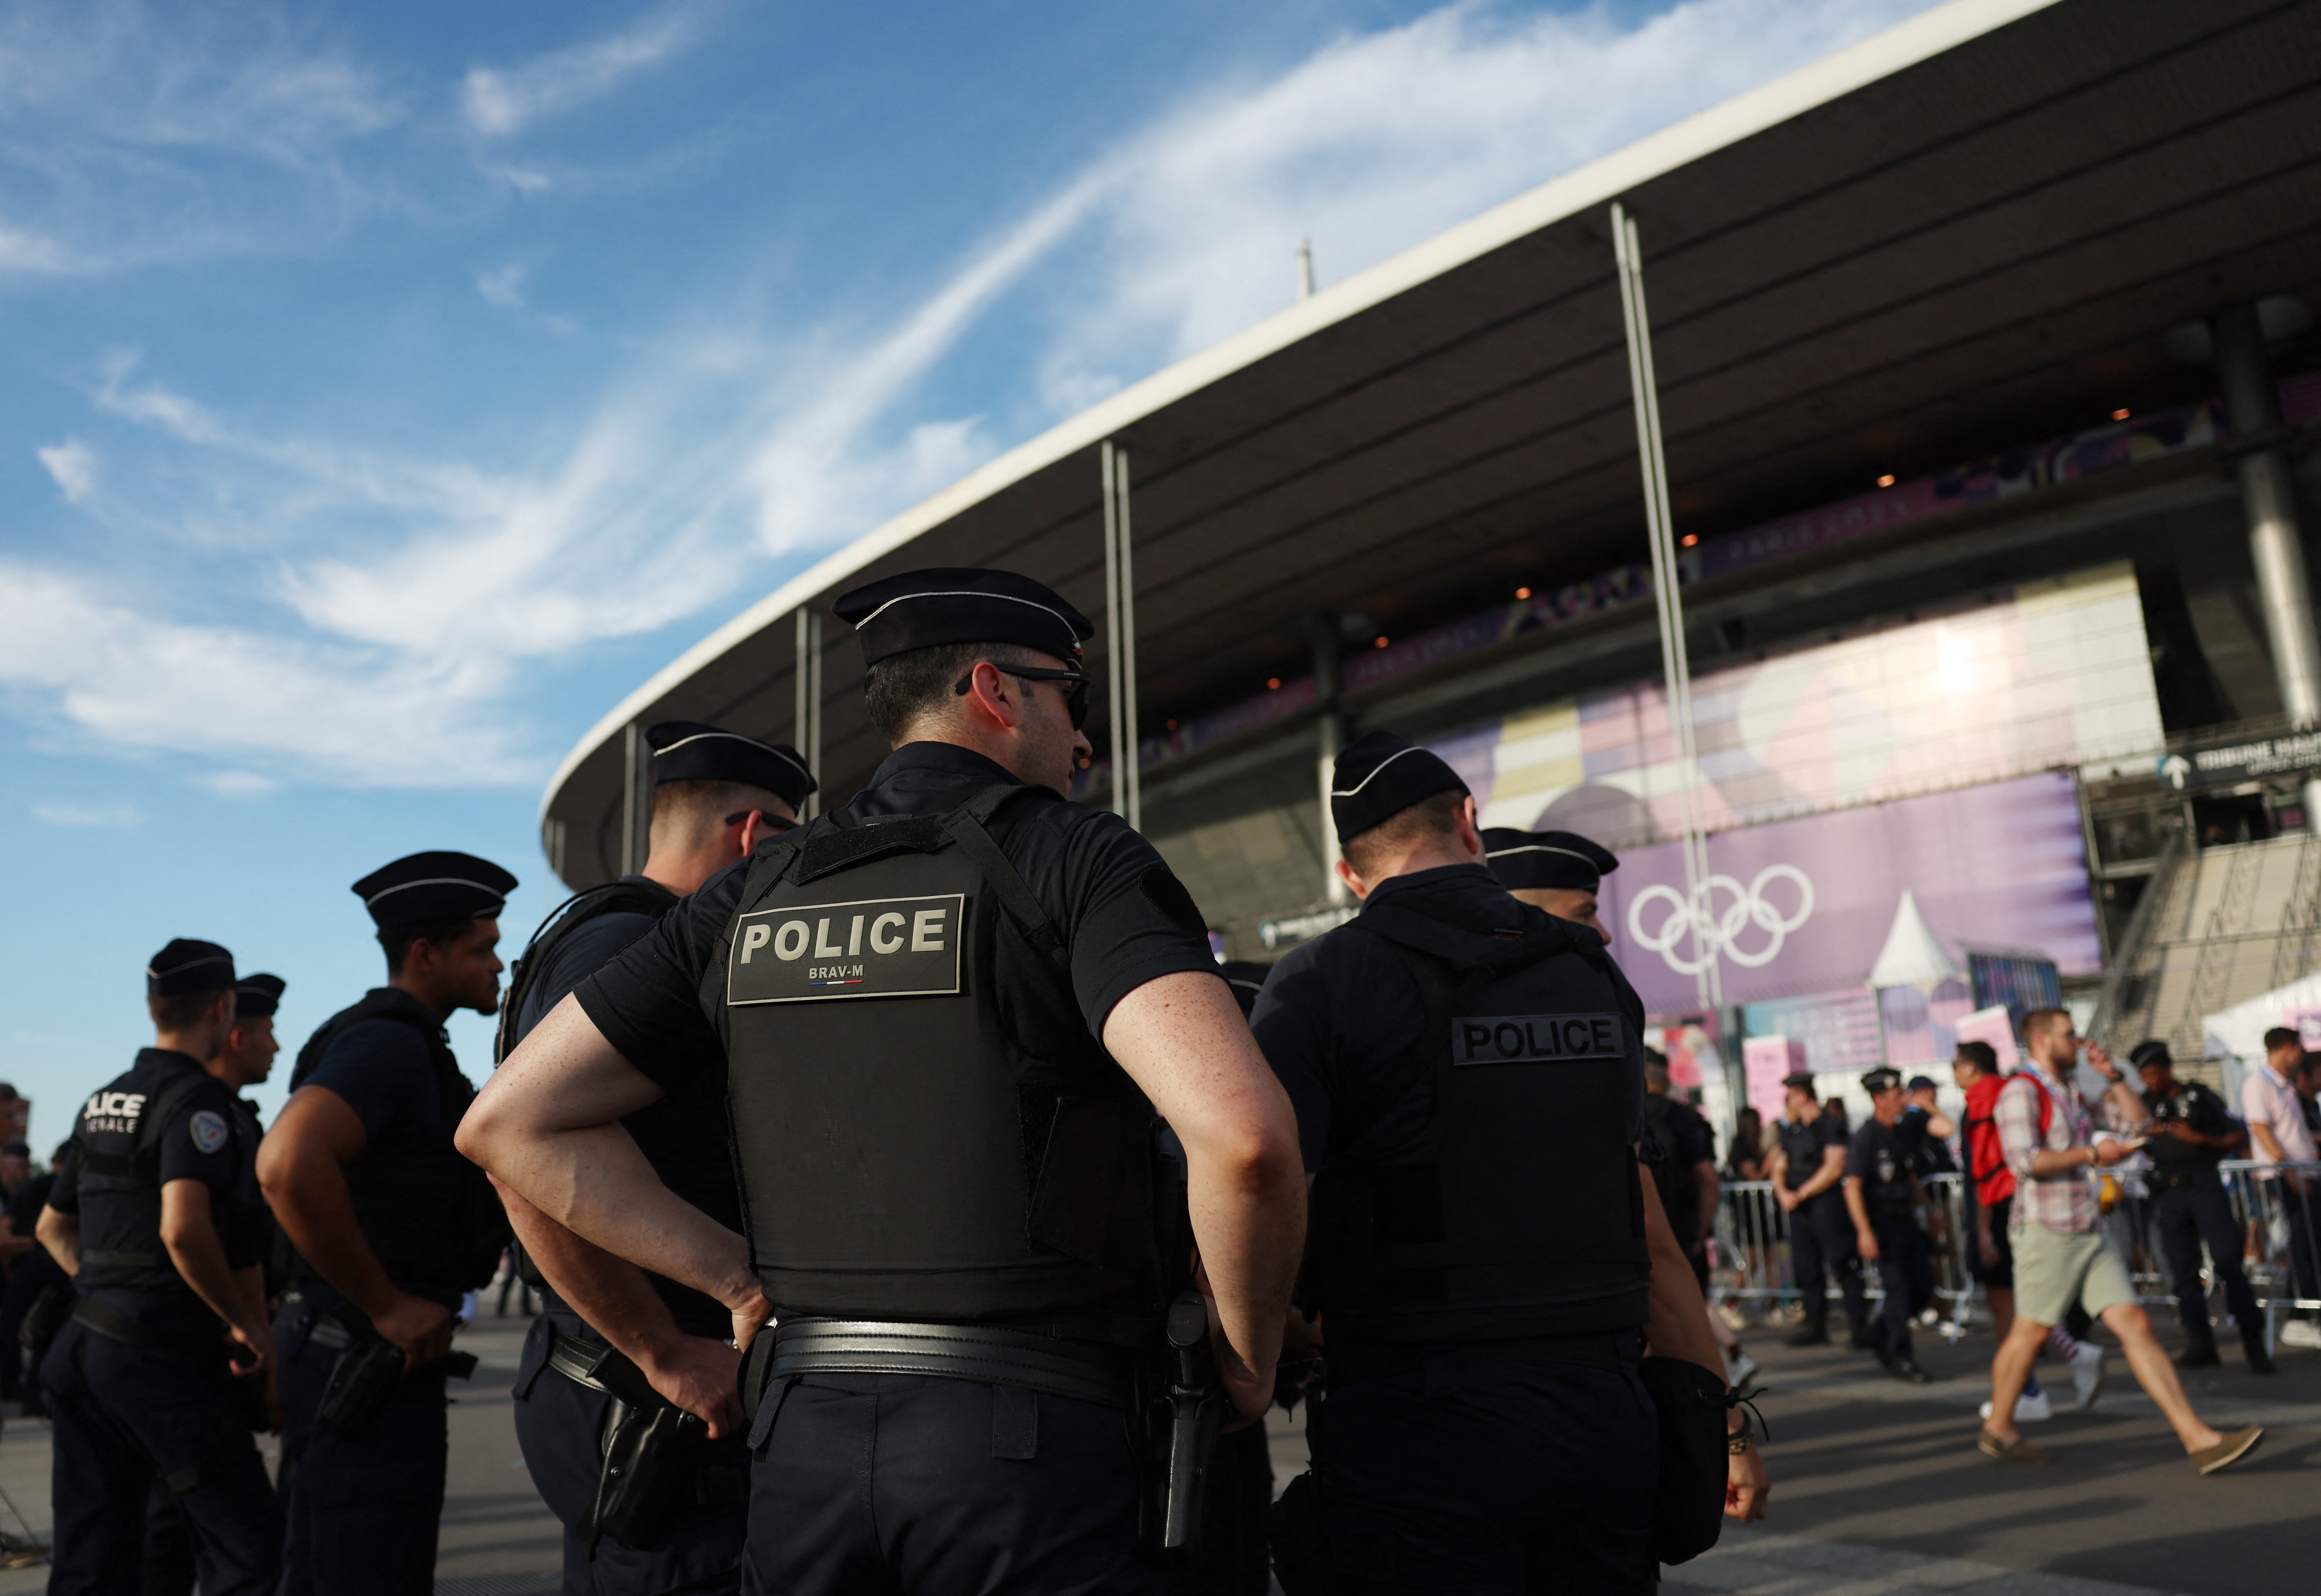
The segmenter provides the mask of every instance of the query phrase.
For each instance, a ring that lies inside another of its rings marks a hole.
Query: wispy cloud
[[[33,816],[44,823],[61,827],[120,829],[141,824],[144,816],[132,805],[123,803],[41,803],[31,806]]]
[[[478,294],[487,303],[502,309],[522,309],[525,302],[525,289],[528,268],[522,262],[509,262],[477,272],[475,280]]]
[[[477,134],[496,138],[514,134],[536,121],[560,114],[607,95],[635,74],[665,62],[692,44],[701,32],[701,10],[697,5],[678,5],[660,7],[626,29],[603,38],[558,50],[513,68],[471,67],[465,78],[462,103],[467,123]]]
[[[68,503],[79,503],[87,498],[96,486],[97,462],[95,451],[78,440],[68,439],[63,443],[38,448],[34,452]]]

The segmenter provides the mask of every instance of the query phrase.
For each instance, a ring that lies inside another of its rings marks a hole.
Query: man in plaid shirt
[[[2027,1062],[1999,1093],[1993,1112],[2004,1155],[2018,1185],[2009,1222],[2016,1288],[2016,1318],[1994,1358],[1991,1414],[1978,1441],[1983,1454],[2006,1462],[2046,1463],[2051,1457],[2025,1441],[2013,1422],[2014,1407],[2042,1345],[2075,1300],[2112,1328],[2139,1383],[2171,1425],[2200,1474],[2212,1474],[2248,1455],[2262,1437],[2258,1426],[2225,1435],[2204,1424],[2190,1408],[2173,1365],[2161,1347],[2131,1284],[2126,1266],[2104,1229],[2092,1170],[2118,1163],[2135,1144],[2117,1138],[2095,1139],[2089,1112],[2072,1083],[2080,1049],[2108,1086],[2098,1112],[2113,1131],[2141,1132],[2149,1118],[2141,1098],[2104,1049],[2083,1042],[2066,1011],[2047,1008],[2026,1013],[2021,1026]]]

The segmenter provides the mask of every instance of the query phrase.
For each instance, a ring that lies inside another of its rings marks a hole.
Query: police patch
[[[1607,1013],[1456,1018],[1452,1020],[1453,1065],[1458,1066],[1494,1064],[1552,1063],[1585,1059],[1616,1059],[1626,1056],[1625,1033],[1618,1016]]]
[[[853,998],[953,994],[960,991],[966,898],[957,893],[783,907],[744,915],[736,920],[728,964],[727,1001],[732,1005]]]
[[[226,1120],[217,1112],[211,1111],[199,1111],[191,1116],[189,1122],[190,1134],[198,1151],[205,1155],[217,1152],[226,1142],[230,1133]]]

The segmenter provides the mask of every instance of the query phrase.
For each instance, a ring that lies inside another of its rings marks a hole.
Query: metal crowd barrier
[[[2219,1167],[2244,1245],[2241,1261],[2266,1315],[2270,1343],[2285,1315],[2321,1313],[2321,1163],[2270,1165],[2233,1159]],[[1712,1304],[1751,1307],[1766,1315],[1799,1301],[1788,1242],[1790,1216],[1779,1209],[1769,1182],[1721,1183],[1710,1286]],[[1944,1333],[1955,1338],[1980,1308],[1982,1293],[1970,1266],[1976,1229],[1962,1176],[1952,1173],[1923,1179],[1928,1204],[1920,1215],[1932,1244],[1936,1279],[1935,1308]],[[2153,1199],[2135,1170],[2111,1174],[2106,1224],[2129,1263],[2132,1279],[2146,1305],[2173,1310],[2170,1274],[2152,1219]],[[2203,1250],[2202,1280],[2220,1317],[2213,1261]],[[1883,1301],[1875,1267],[1864,1265],[1861,1279],[1870,1300]],[[1835,1298],[1841,1291],[1833,1274],[1826,1292]]]

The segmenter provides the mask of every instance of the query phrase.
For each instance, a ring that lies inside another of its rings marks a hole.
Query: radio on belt
[[[952,994],[960,992],[960,932],[965,918],[965,893],[793,904],[742,915],[735,923],[733,952],[728,961],[728,1003],[741,1005],[850,998]]]

